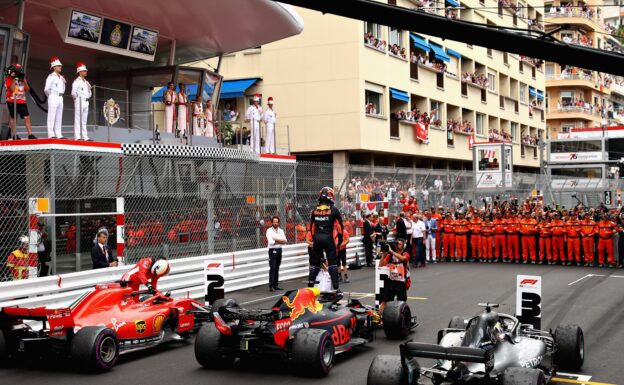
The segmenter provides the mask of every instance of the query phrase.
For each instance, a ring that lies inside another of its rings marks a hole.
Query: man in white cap
[[[88,136],[87,131],[87,120],[89,109],[89,104],[88,100],[92,95],[90,83],[86,80],[87,72],[87,68],[84,62],[78,62],[76,71],[78,75],[72,85],[71,95],[74,100],[74,128],[75,140],[80,140],[91,141]]]
[[[246,113],[246,121],[251,122],[251,146],[253,151],[260,154],[260,123],[262,116],[262,108],[259,106],[260,96],[259,94],[255,94],[252,100],[252,105],[248,109]]]
[[[45,85],[44,92],[48,98],[48,109],[47,120],[48,138],[54,138],[65,139],[62,134],[63,93],[64,95],[66,84],[66,80],[61,74],[62,68],[62,64],[56,55],[50,59],[50,69],[53,71],[47,77]]]
[[[275,139],[274,135],[276,118],[276,114],[273,108],[274,101],[272,97],[269,97],[267,103],[268,107],[264,113],[263,118],[266,130],[265,147],[265,153],[275,153]]]

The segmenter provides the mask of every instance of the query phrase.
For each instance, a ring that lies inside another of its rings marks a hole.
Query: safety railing
[[[206,261],[222,262],[225,272],[225,292],[232,292],[268,284],[268,273],[269,269],[267,249],[263,248],[231,253],[226,253],[179,259],[170,261],[171,273],[159,280],[158,287],[162,292],[171,291],[173,297],[201,298],[204,294],[204,265]],[[94,285],[116,281],[128,270],[129,266],[116,267],[17,281],[0,283],[0,308],[10,306],[33,307],[37,306],[58,307],[67,306],[86,291],[90,290]],[[306,243],[283,246],[282,263],[280,269],[280,280],[284,281],[308,276],[309,262]],[[347,248],[347,260],[349,264],[355,260],[355,256],[364,254],[361,241],[352,241]]]

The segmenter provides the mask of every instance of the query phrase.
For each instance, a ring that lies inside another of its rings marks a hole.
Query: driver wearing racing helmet
[[[129,286],[135,291],[138,291],[141,284],[145,285],[151,293],[157,291],[157,283],[159,278],[168,274],[170,270],[168,261],[164,258],[147,257],[142,259],[130,270],[122,276],[121,280],[129,282]]]
[[[328,186],[321,189],[319,196],[318,204],[311,214],[310,231],[312,238],[312,247],[314,252],[310,256],[310,269],[308,283],[308,287],[313,287],[317,276],[321,269],[320,266],[321,260],[325,254],[329,265],[328,269],[334,290],[338,290],[339,286],[339,278],[337,268],[337,246],[343,243],[343,226],[340,212],[334,205],[334,190]]]

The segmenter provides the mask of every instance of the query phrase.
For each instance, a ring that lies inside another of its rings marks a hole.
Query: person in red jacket
[[[549,219],[547,216],[542,216],[539,223],[537,228],[539,235],[539,260],[542,264],[544,261],[545,256],[547,261],[550,264],[552,260],[551,244],[552,238],[552,231]]]
[[[520,259],[519,238],[518,232],[520,225],[520,220],[515,213],[507,212],[505,219],[507,239],[508,251],[508,261],[511,262],[515,259],[516,263],[519,263]]]
[[[481,254],[484,261],[487,260],[490,264],[492,261],[492,236],[494,228],[494,225],[492,221],[490,221],[490,218],[487,214],[481,224],[481,240],[482,250]]]
[[[569,218],[565,225],[565,230],[567,238],[567,247],[568,255],[567,264],[568,266],[572,264],[573,260],[575,260],[577,265],[581,264],[580,256],[581,240],[581,225],[576,216],[576,214],[571,211],[569,214]]]
[[[66,253],[68,254],[72,254],[76,252],[76,226],[73,224],[69,224],[65,232],[66,238]]]
[[[6,265],[11,275],[13,280],[19,280],[33,278],[30,274],[34,272],[36,278],[36,269],[38,266],[38,259],[36,253],[29,253],[29,237],[24,235],[19,238],[20,247],[12,252],[8,257],[6,261]]]
[[[160,277],[167,275],[170,270],[169,262],[163,258],[146,257],[140,260],[133,268],[128,271],[121,277],[121,281],[126,281],[134,291],[138,291],[141,284],[145,285],[151,293],[157,291],[157,283]]]
[[[402,210],[404,212],[410,211],[413,213],[417,211],[418,209],[418,205],[414,197],[415,196],[409,196],[408,200],[405,203]]]
[[[443,222],[443,243],[444,243],[443,247],[444,259],[448,261],[449,260],[453,260],[455,257],[455,224],[451,214],[447,213],[445,218]]]
[[[536,264],[535,235],[537,228],[537,221],[531,217],[531,213],[525,210],[524,217],[520,222],[519,232],[520,232],[522,239],[522,250],[523,262],[524,264],[528,263],[529,256],[532,264]]]
[[[556,264],[560,259],[562,263],[565,263],[564,245],[565,225],[562,220],[559,212],[554,212],[554,218],[550,223],[552,238],[552,248],[553,258],[551,264]]]
[[[615,261],[614,262],[613,243],[613,237],[615,232],[616,224],[610,220],[606,214],[604,214],[601,220],[597,223],[599,239],[598,246],[598,257],[599,267],[604,267],[604,256],[605,250],[607,251],[609,267],[614,267]]]
[[[455,222],[455,236],[456,252],[457,256],[456,260],[466,262],[467,254],[467,235],[469,231],[469,222],[466,220],[463,212],[458,212],[458,218]]]
[[[508,258],[507,250],[506,237],[506,225],[505,221],[502,217],[502,213],[498,212],[496,217],[492,223],[493,227],[494,241],[494,261],[498,262],[502,252],[503,262],[507,262]]]
[[[581,219],[580,223],[581,227],[581,239],[584,256],[584,266],[591,266],[594,262],[594,248],[595,244],[594,237],[597,232],[597,227],[595,221],[593,221],[591,217],[586,215],[584,212],[580,214]]]

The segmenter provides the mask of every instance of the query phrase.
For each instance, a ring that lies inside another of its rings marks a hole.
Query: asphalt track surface
[[[435,342],[437,330],[446,326],[453,315],[472,316],[480,310],[475,304],[485,301],[501,303],[500,312],[514,313],[516,274],[542,275],[543,279],[542,296],[542,329],[555,328],[558,323],[577,323],[583,328],[585,335],[585,362],[581,374],[591,376],[591,385],[612,384],[624,385],[624,274],[623,270],[536,265],[455,263],[441,263],[412,271],[413,284],[408,296],[421,298],[408,300],[413,311],[418,317],[420,325],[411,336],[414,341]],[[288,384],[366,384],[367,369],[376,354],[398,354],[398,342],[387,340],[381,330],[372,343],[338,356],[334,367],[328,378],[320,379],[301,378],[280,361],[260,361],[251,365],[236,363],[234,367],[221,370],[204,370],[195,360],[192,340],[158,347],[150,350],[122,356],[112,371],[97,375],[83,373],[69,362],[60,361],[52,357],[43,361],[20,361],[16,367],[0,369],[0,384],[123,384],[176,385],[237,384],[269,385]],[[263,287],[233,293],[228,296],[237,299],[239,303],[254,301],[245,307],[270,307],[278,296]],[[365,268],[351,273],[352,282],[341,287],[344,292],[370,293],[374,292],[373,269]],[[304,286],[301,279],[280,284],[287,290]],[[362,301],[372,303],[373,299],[369,297]],[[586,276],[597,273],[604,276]]]

